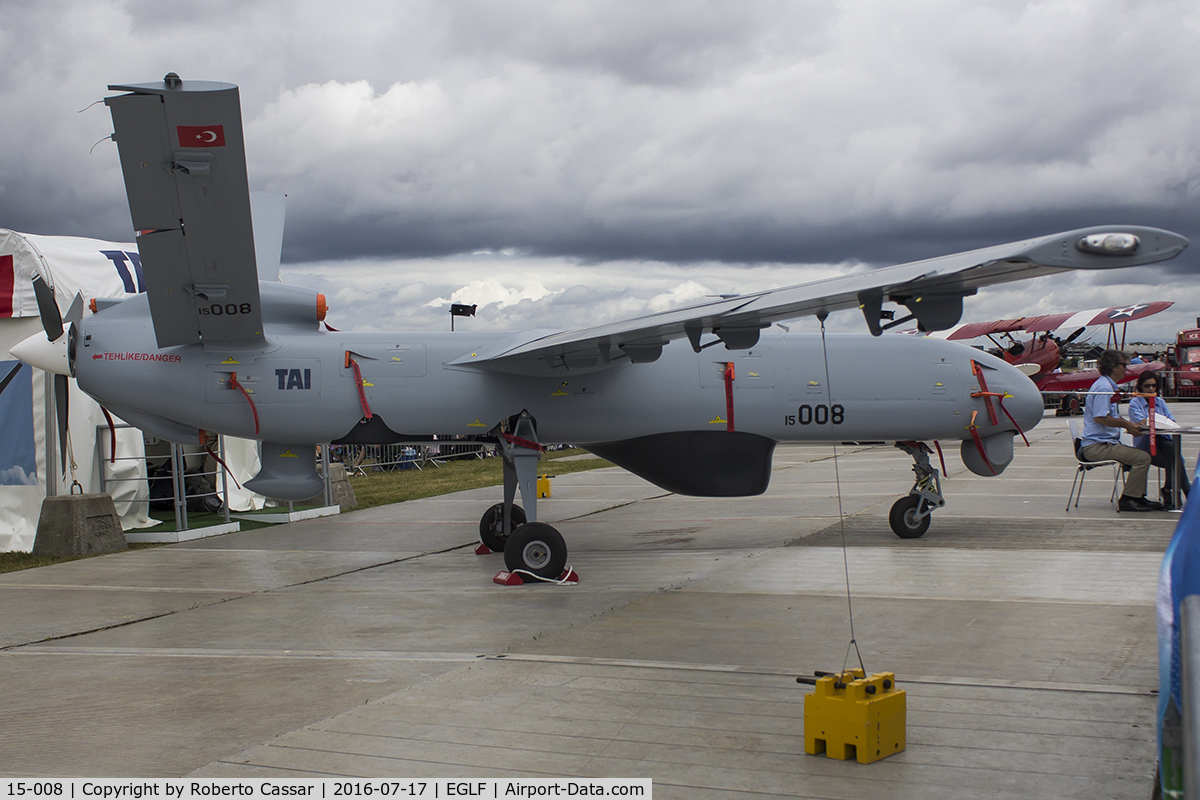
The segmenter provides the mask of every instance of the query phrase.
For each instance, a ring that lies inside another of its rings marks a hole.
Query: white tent
[[[46,495],[71,491],[98,492],[100,484],[97,426],[107,425],[100,407],[69,381],[69,453],[66,464],[60,463],[52,395],[52,376],[13,360],[7,350],[20,341],[42,329],[31,281],[36,272],[53,288],[60,309],[68,307],[77,293],[85,297],[127,297],[138,291],[141,271],[136,246],[69,237],[31,236],[0,229],[0,348],[8,359],[0,364],[4,374],[18,370],[0,398],[0,422],[4,430],[4,445],[0,450],[0,550],[31,550],[41,503]],[[144,464],[135,458],[144,454],[140,432],[126,429],[117,434],[117,461],[107,473],[121,480],[107,487],[113,495],[124,529],[154,525],[143,504],[135,501],[146,498]]]
[[[85,298],[125,298],[144,290],[137,245],[74,237],[27,235],[0,228],[0,362],[0,380],[13,373],[0,399],[0,551],[29,551],[32,547],[42,500],[49,494],[100,492],[102,468],[105,491],[112,495],[124,530],[158,524],[148,516],[144,440],[140,430],[117,427],[115,457],[112,461],[111,435],[101,407],[81,391],[70,378],[68,428],[70,451],[65,464],[61,464],[52,394],[53,376],[13,360],[9,348],[43,329],[31,283],[35,272],[52,287],[60,309],[67,309],[78,293]],[[237,481],[251,476],[257,467],[255,445],[229,441],[227,450],[238,454],[230,463]],[[261,497],[231,488],[231,508],[245,510],[263,505]]]

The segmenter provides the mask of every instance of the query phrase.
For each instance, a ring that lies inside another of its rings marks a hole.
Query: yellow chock
[[[825,754],[830,758],[845,760],[853,757],[861,764],[872,763],[905,750],[906,705],[905,692],[895,688],[894,673],[877,673],[865,678],[861,668],[839,673],[821,675],[814,681],[815,691],[805,696],[804,711],[804,730],[805,752],[810,755]],[[798,679],[799,682],[808,682],[812,679]]]
[[[536,492],[538,498],[546,498],[551,496],[551,481],[552,475],[539,475],[537,478]]]

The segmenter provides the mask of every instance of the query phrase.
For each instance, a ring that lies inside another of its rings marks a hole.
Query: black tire
[[[503,503],[498,503],[487,510],[481,518],[479,530],[479,538],[482,543],[494,552],[503,552],[507,538],[503,531]],[[520,506],[514,504],[511,513],[511,529],[514,530],[527,522],[526,514]]]
[[[930,526],[931,516],[927,515],[920,520],[916,520],[916,514],[921,498],[915,495],[908,495],[901,498],[894,503],[889,514],[889,524],[894,533],[900,538],[909,539],[919,538],[925,534]]]
[[[523,525],[512,533],[504,547],[504,557],[507,570],[511,572],[523,570],[545,579],[557,579],[563,572],[567,557],[567,548],[564,540],[560,533],[550,525],[535,522]]]

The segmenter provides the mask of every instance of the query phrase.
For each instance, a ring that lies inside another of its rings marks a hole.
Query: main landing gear
[[[916,478],[909,494],[894,502],[889,514],[889,524],[896,536],[907,539],[920,538],[930,527],[932,510],[943,507],[946,502],[941,491],[939,471],[931,465],[929,458],[930,448],[922,442],[896,442],[895,446],[907,453],[914,459],[913,469]]]
[[[562,575],[566,563],[567,547],[561,534],[550,525],[537,522],[536,468],[541,447],[538,443],[532,417],[525,411],[501,427],[499,442],[503,462],[504,502],[494,505],[485,512],[480,522],[480,541],[494,552],[503,551],[507,571],[515,573],[529,573],[545,580],[556,580]],[[513,503],[519,487],[525,509]]]

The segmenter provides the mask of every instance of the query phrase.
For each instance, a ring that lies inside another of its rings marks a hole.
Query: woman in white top
[[[1174,441],[1168,436],[1156,435],[1156,451],[1152,456],[1152,464],[1165,470],[1166,478],[1166,485],[1161,492],[1164,506],[1170,508],[1170,491],[1167,487],[1172,485],[1174,470],[1180,470],[1182,491],[1186,498],[1190,484],[1186,468],[1180,456],[1174,452]],[[1132,422],[1148,424],[1149,406],[1146,397],[1134,396],[1129,401],[1129,417]],[[1135,390],[1139,394],[1157,394],[1159,390],[1159,378],[1156,372],[1145,372],[1138,376]],[[1154,408],[1156,418],[1166,417],[1174,422],[1174,418],[1162,397],[1156,397]],[[1150,434],[1144,434],[1134,439],[1133,446],[1150,453]]]

